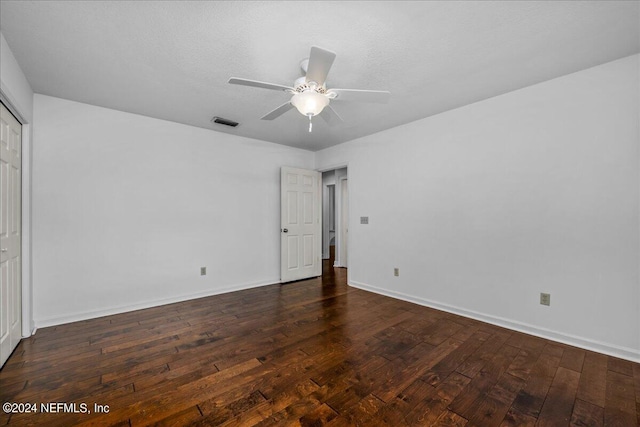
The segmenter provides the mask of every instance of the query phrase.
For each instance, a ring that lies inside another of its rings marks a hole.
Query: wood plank
[[[337,417],[337,413],[330,408],[327,404],[322,404],[314,410],[302,416],[299,420],[300,426],[319,426],[328,424],[331,420]]]
[[[591,352],[587,352],[585,358],[576,398],[600,407],[604,407],[605,403],[607,367],[608,357],[604,355]]]
[[[439,427],[463,427],[467,425],[467,420],[461,417],[455,413],[450,411],[444,411],[438,418],[432,426]]]
[[[442,412],[446,410],[448,406],[462,391],[468,384],[470,379],[456,372],[454,372],[436,387],[433,392],[426,393],[424,397],[416,403],[406,416],[407,421],[412,425],[430,425],[434,424]]]
[[[421,340],[429,344],[436,346],[440,344],[465,327],[460,324],[447,319],[440,319],[425,329],[422,333],[418,335]]]
[[[413,410],[419,404],[436,395],[438,389],[430,385],[419,379],[412,383],[400,393],[397,396],[395,400],[403,402],[403,407],[406,412]]]
[[[524,350],[529,350],[534,352],[537,350],[543,351],[541,350],[546,346],[547,342],[545,339],[525,334],[514,330],[507,342],[507,344]]]
[[[502,347],[509,337],[510,334],[506,333],[499,333],[491,336],[467,359],[456,368],[456,371],[470,378],[475,377],[478,372],[480,372],[487,362],[493,358],[498,350]]]
[[[306,380],[289,388],[284,392],[275,395],[270,399],[265,402],[259,404],[247,411],[241,413],[235,417],[221,424],[221,426],[255,425],[282,411],[283,409],[304,398],[319,389],[319,386],[310,380]]]
[[[520,378],[525,381],[529,379],[532,368],[542,352],[542,347],[534,349],[521,349],[519,353],[508,368],[507,373],[515,377]]]
[[[584,361],[587,351],[573,347],[567,347],[565,349],[559,366],[565,368],[570,369],[576,372],[582,372]]]
[[[489,336],[486,332],[478,331],[453,351],[448,354],[444,358],[420,377],[426,382],[435,387],[446,378],[455,370],[470,356],[484,343]]]
[[[193,406],[162,419],[155,424],[156,427],[164,426],[168,427],[190,425],[193,426],[197,425],[203,418],[197,406]],[[131,424],[127,421],[126,427]]]
[[[610,370],[607,372],[606,389],[606,396],[604,410],[604,424],[607,426],[634,426],[638,425],[638,418],[633,378],[614,371]]]
[[[389,327],[373,336],[377,338],[381,341],[381,345],[376,353],[378,355],[384,357],[389,360],[393,360],[422,342],[416,335],[405,331],[398,327]]]
[[[636,416],[640,423],[640,364],[634,362],[633,371],[634,375],[633,377],[635,390],[636,400]]]
[[[604,409],[590,403],[577,399],[576,398],[571,419],[571,427],[600,427],[604,425]]]
[[[372,394],[368,394],[363,398],[353,405],[349,407],[339,414],[341,415],[327,424],[330,426],[352,426],[364,427],[376,424],[371,421],[375,414],[386,404]]]
[[[402,363],[397,363],[391,362],[373,372],[372,390],[377,397],[388,403],[417,378],[419,378],[424,372],[438,364],[460,348],[459,343],[453,340],[448,339],[436,347],[429,350],[423,353],[419,351],[421,347],[417,346],[412,350],[418,350],[415,355],[411,352],[407,352]]]
[[[520,351],[518,348],[504,345],[498,352],[493,354],[493,358],[487,364],[469,383],[456,399],[451,404],[449,408],[456,413],[469,420],[471,416],[477,412],[483,400],[494,387],[512,363],[516,356]],[[515,382],[516,378],[511,376],[508,378],[504,376],[503,380],[507,380],[511,377]],[[508,403],[505,413],[511,403],[513,397]],[[521,389],[519,386],[515,392]]]
[[[512,376],[508,373],[504,373],[495,385],[484,398],[480,399],[475,411],[467,417],[469,426],[481,426],[485,427],[498,426],[501,424],[509,410],[510,406],[524,383],[522,379]]]
[[[240,414],[248,411],[266,401],[263,395],[259,391],[255,391],[229,403],[227,403],[229,399],[224,399],[216,398],[207,400],[198,404],[197,407],[203,418],[198,422],[202,425],[220,425],[227,421],[234,419]]]
[[[614,356],[608,356],[608,370],[632,377],[633,375],[633,362],[613,357]]]
[[[543,352],[540,356],[531,370],[530,376],[522,390],[517,395],[512,406],[516,410],[521,413],[538,419],[539,414],[559,365],[562,356],[549,354]]]
[[[550,427],[569,424],[571,418],[580,376],[577,372],[563,367],[559,367],[549,390],[545,401],[538,418],[538,426],[543,427],[548,426]]]
[[[537,418],[524,414],[518,410],[511,407],[507,412],[500,425],[500,427],[534,427],[537,421]]]
[[[394,405],[394,402],[383,405],[372,418],[370,423],[375,425],[376,424],[384,426],[389,426],[408,427],[409,425],[406,421],[403,413],[398,407],[398,405]]]

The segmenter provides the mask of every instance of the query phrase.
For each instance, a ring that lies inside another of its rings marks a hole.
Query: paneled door
[[[321,174],[315,171],[288,167],[281,167],[281,282],[288,282],[322,275],[321,252]]]
[[[1,109],[0,118],[0,266],[0,367],[4,364],[21,339],[21,125],[5,106],[0,104]]]

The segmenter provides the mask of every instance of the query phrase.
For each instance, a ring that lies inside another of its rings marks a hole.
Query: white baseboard
[[[75,313],[35,320],[36,327],[34,327],[33,333],[34,335],[37,329],[52,326],[117,314],[148,308],[169,304],[200,298],[210,296],[275,284],[280,282],[279,278],[268,281],[252,283],[247,283],[190,294],[181,295],[167,298],[151,300],[135,304],[120,306],[113,306],[102,309]]]
[[[640,351],[569,334],[540,327],[500,317],[477,312],[449,305],[402,293],[388,290],[351,280],[347,283],[353,287],[390,297],[443,311],[495,325],[542,338],[585,349],[640,363]]]

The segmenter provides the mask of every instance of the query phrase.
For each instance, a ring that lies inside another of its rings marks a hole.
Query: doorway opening
[[[348,184],[347,167],[344,167],[322,172],[323,205],[322,256],[323,260],[332,264],[332,267],[348,268]]]

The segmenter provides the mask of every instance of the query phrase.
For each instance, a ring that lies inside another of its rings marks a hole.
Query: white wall
[[[31,87],[16,60],[3,35],[0,32],[0,88],[3,94],[12,105],[10,106],[17,109],[22,118],[29,123],[32,123],[33,111],[33,91]]]
[[[280,265],[279,168],[283,166],[313,168],[314,153],[306,151],[36,94],[34,115],[37,123],[34,139],[33,166],[33,242],[34,316],[38,327],[231,290],[278,282]],[[200,276],[200,266],[207,266],[207,276]]]
[[[0,98],[22,124],[22,199],[22,272],[22,335],[26,337],[30,335],[33,328],[32,315],[31,257],[31,158],[33,115],[33,90],[16,60],[3,35],[0,32]]]
[[[639,95],[639,55],[635,55],[317,152],[316,167],[320,170],[334,164],[349,164],[350,207],[349,280],[352,285],[474,317],[516,329],[640,361],[640,314],[639,267],[640,256]],[[539,292],[551,292],[551,307],[539,306]],[[359,225],[359,216],[369,216],[369,225]],[[393,267],[400,267],[400,277],[393,277]]]

